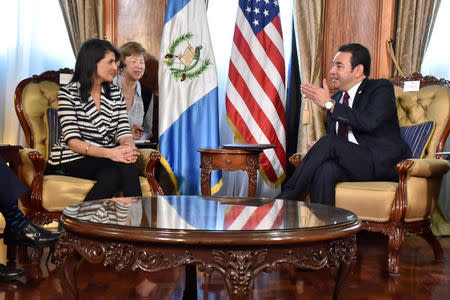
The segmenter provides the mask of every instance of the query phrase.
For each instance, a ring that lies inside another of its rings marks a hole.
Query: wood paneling
[[[332,60],[340,45],[348,43],[360,43],[368,48],[372,56],[371,78],[391,78],[392,64],[387,48],[386,40],[393,37],[394,22],[395,16],[395,0],[329,0],[326,2],[325,21],[323,62],[324,60],[323,74],[329,81],[329,72]]]
[[[104,6],[104,26],[105,38],[112,42],[116,47],[130,41],[135,41],[141,43],[146,50],[148,54],[145,58],[146,70],[143,77],[140,81],[144,85],[153,89],[155,93],[154,101],[153,122],[153,142],[157,142],[158,132],[158,61],[164,21],[166,4],[166,0],[103,0]]]
[[[135,41],[141,43],[148,52],[146,59],[146,71],[142,80],[145,85],[157,90],[158,82],[157,76],[158,70],[158,60],[164,21],[166,2],[165,0],[104,0],[105,18],[105,37],[118,47],[123,44],[129,41]]]

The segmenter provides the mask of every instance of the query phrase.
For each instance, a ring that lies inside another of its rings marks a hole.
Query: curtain
[[[444,37],[447,36],[450,23],[448,16],[450,12],[450,1],[442,1],[440,4],[436,19],[432,29],[432,33],[425,51],[424,58],[422,62],[421,71],[422,75],[432,75],[438,78],[450,79],[450,57],[448,54],[448,39]],[[450,235],[450,200],[450,172],[443,176],[439,198],[439,204],[435,212],[432,217],[432,230],[435,235]],[[444,147],[444,151],[450,151],[450,139],[448,139]]]
[[[21,0],[17,1],[0,1],[0,50],[0,143],[24,145],[25,141],[14,107],[14,91],[20,81],[35,74],[39,74],[48,70],[57,70],[61,68],[73,68],[75,60],[72,51],[68,51],[70,43],[64,25],[64,21],[57,0],[36,1],[32,0]]]
[[[428,45],[431,35],[432,30],[440,3],[440,0],[431,0],[427,1],[419,0],[398,0],[398,9],[395,48],[396,54],[395,56],[399,64],[401,70],[405,76],[418,71],[419,73],[425,51]],[[394,76],[399,75],[399,71],[395,69]]]
[[[71,44],[75,56],[77,56],[79,48],[83,42],[90,38],[104,38],[103,25],[103,1],[97,0],[59,0],[64,19]]]
[[[325,0],[294,0],[294,26],[297,36],[296,40],[300,64],[301,82],[307,82],[322,86],[322,62],[323,50],[324,28],[324,18]],[[307,142],[317,140],[325,134],[325,128],[322,109],[317,106],[308,99],[302,102],[302,114],[298,132],[297,151],[302,155],[306,153],[306,146]]]

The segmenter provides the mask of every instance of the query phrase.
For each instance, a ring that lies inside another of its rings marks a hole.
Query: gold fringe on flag
[[[281,176],[274,182],[273,182],[269,180],[267,175],[261,166],[260,168],[259,166],[259,171],[262,177],[266,183],[276,188],[278,188],[280,185],[284,180],[286,176],[286,175],[285,171],[282,176]],[[231,129],[234,134],[234,141],[238,143],[247,143],[244,139],[231,120],[228,115],[226,119]]]

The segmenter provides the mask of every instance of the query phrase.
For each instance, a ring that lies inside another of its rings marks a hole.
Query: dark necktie
[[[347,124],[343,122],[339,121],[338,124],[338,130],[337,135],[346,139],[347,139],[348,135]],[[346,92],[345,91],[342,104],[348,106],[349,102],[349,94]]]

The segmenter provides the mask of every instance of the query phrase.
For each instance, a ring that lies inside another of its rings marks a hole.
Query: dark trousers
[[[96,180],[96,182],[83,200],[86,201],[109,198],[113,197],[116,193],[121,191],[125,197],[143,196],[139,180],[139,171],[136,164],[127,164],[113,161],[109,159],[92,157],[91,156],[54,166],[48,165],[46,172],[48,174],[53,174],[60,169],[64,175],[86,179]]]
[[[290,178],[277,198],[283,199],[298,200],[301,195],[309,191],[311,202],[331,205],[335,205],[335,186],[338,182],[347,181],[369,181],[375,179],[372,157],[371,153],[366,149],[360,146],[335,135],[326,135],[319,140],[315,144],[305,156]]]
[[[4,215],[6,210],[11,207],[18,204],[18,198],[28,189],[19,179],[16,175],[6,164],[6,163],[0,155],[0,212]]]

